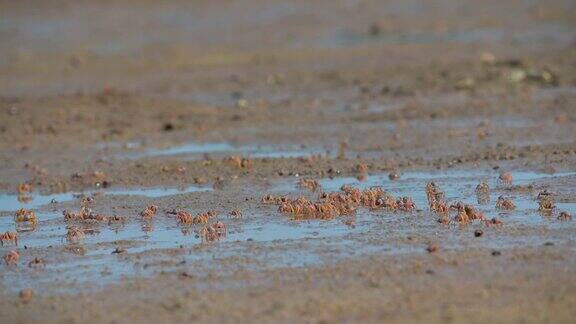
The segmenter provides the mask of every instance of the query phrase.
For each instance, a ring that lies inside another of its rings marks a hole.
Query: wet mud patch
[[[4,252],[15,248],[22,255],[18,265],[5,266],[1,277],[4,286],[14,291],[31,286],[36,289],[66,292],[102,287],[130,278],[147,277],[166,272],[192,272],[199,277],[241,270],[256,271],[286,267],[321,266],[356,257],[375,255],[426,253],[426,246],[435,241],[442,249],[458,251],[469,248],[497,250],[565,243],[576,228],[574,221],[558,221],[555,216],[539,213],[536,198],[539,188],[550,188],[550,183],[560,183],[560,191],[574,183],[575,174],[571,172],[551,174],[532,172],[513,172],[514,185],[508,186],[498,182],[495,172],[476,170],[456,170],[449,172],[406,172],[397,180],[390,180],[387,174],[374,174],[361,181],[354,178],[329,178],[318,180],[323,191],[339,191],[344,184],[363,189],[380,185],[393,196],[411,196],[418,207],[414,212],[398,212],[359,208],[354,215],[338,217],[330,220],[295,220],[279,212],[276,207],[255,202],[243,210],[242,218],[232,218],[222,212],[216,218],[226,224],[226,235],[214,242],[204,242],[201,233],[202,225],[182,225],[175,216],[165,212],[173,205],[178,204],[169,191],[133,191],[126,196],[112,194],[105,204],[120,205],[124,197],[132,199],[132,194],[139,193],[147,201],[161,198],[161,211],[151,219],[141,218],[132,208],[126,211],[130,216],[119,223],[65,221],[58,207],[52,212],[42,209],[37,214],[38,222],[34,231],[19,232],[19,243],[18,247],[4,246],[0,249]],[[474,222],[464,227],[456,225],[445,226],[438,223],[435,215],[427,210],[425,185],[433,180],[444,190],[449,201],[462,201],[476,206],[489,218],[495,217],[505,222],[502,227],[495,228]],[[267,192],[296,197],[301,195],[314,196],[296,186],[296,180],[273,184]],[[474,188],[481,181],[486,181],[492,187],[489,199],[478,202]],[[504,195],[514,201],[517,209],[510,211],[496,210],[494,206],[499,195]],[[70,242],[65,238],[69,227],[81,228],[87,235],[79,242]],[[14,218],[7,215],[0,218],[0,231],[15,230]],[[556,209],[576,214],[576,202],[557,202]],[[190,192],[179,199],[189,199],[198,193]],[[474,237],[478,230],[483,232],[482,237]],[[40,258],[41,264],[34,263]]]

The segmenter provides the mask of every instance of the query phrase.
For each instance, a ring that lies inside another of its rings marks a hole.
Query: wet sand
[[[274,321],[303,322],[365,321],[374,322],[572,322],[576,297],[575,220],[558,220],[561,210],[576,215],[576,42],[575,5],[570,1],[386,1],[325,1],[157,2],[121,0],[98,2],[0,2],[0,178],[0,232],[20,230],[18,246],[2,245],[1,255],[15,249],[21,256],[16,265],[0,265],[0,319],[4,322],[122,322],[145,321],[267,322]],[[345,183],[361,189],[380,186],[395,197],[411,196],[417,209],[407,212],[359,207],[353,216],[339,216],[331,220],[297,220],[260,200],[267,194],[316,199],[318,195],[296,185],[301,178],[317,179],[323,192],[338,192]],[[482,222],[443,225],[427,205],[425,185],[436,181],[451,204],[461,200],[504,224],[492,227]],[[214,242],[202,242],[202,225],[181,224],[171,210],[186,210],[195,215],[213,210],[226,226],[226,235]],[[118,221],[66,221],[63,211],[79,211],[84,197],[94,197],[88,206],[96,213],[118,217]],[[35,227],[15,222],[14,215],[19,208],[33,209],[38,220]],[[550,191],[557,207],[551,214],[538,211],[538,193]],[[479,201],[474,188],[483,180],[490,186],[490,199]],[[86,237],[76,243],[65,239],[69,227],[85,230]],[[515,202],[516,210],[506,211],[494,208],[500,195]],[[151,203],[160,206],[155,216],[147,220],[139,214]],[[17,189],[20,183],[31,183],[33,192],[18,196]],[[506,170],[514,176],[511,186],[497,179]],[[22,289],[33,289],[33,299],[20,298]],[[366,178],[359,181],[358,163],[366,166]],[[236,165],[230,156],[247,158],[246,165]],[[243,217],[230,217],[231,210],[239,210]],[[399,173],[399,180],[391,180],[388,173]],[[427,252],[432,243],[439,250]]]

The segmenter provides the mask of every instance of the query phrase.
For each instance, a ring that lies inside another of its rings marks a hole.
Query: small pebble
[[[429,244],[426,250],[430,253],[434,253],[434,252],[438,251],[439,247],[435,244],[431,243],[432,244]]]
[[[501,252],[497,250],[492,251],[492,256],[500,256],[501,254]]]
[[[33,289],[27,288],[20,291],[19,296],[22,302],[27,303],[31,301],[34,295]]]
[[[112,254],[119,254],[128,252],[126,250],[126,249],[121,248],[117,247],[113,252],[112,250]]]
[[[195,277],[193,275],[188,273],[189,272],[181,272],[179,276],[182,278],[191,278]]]
[[[400,177],[400,175],[396,172],[390,172],[388,176],[390,180],[398,180]]]

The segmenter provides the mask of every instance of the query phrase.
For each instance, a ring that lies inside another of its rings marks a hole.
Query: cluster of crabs
[[[483,213],[470,204],[465,204],[460,201],[450,204],[447,203],[444,192],[440,190],[439,186],[433,182],[429,182],[426,187],[426,194],[430,211],[435,213],[440,216],[438,222],[447,225],[454,221],[461,225],[466,225],[475,220],[480,221],[489,226],[500,226],[504,223],[496,218],[486,219]],[[556,210],[555,203],[552,194],[547,191],[543,191],[538,194],[537,198],[539,205],[539,211],[546,215],[552,215]],[[485,204],[489,201],[490,193],[490,186],[485,182],[480,182],[476,187],[476,194],[478,203]],[[516,209],[515,203],[509,198],[503,196],[499,196],[494,207],[498,210],[509,211]],[[506,172],[499,175],[499,180],[506,185],[511,185],[513,181],[511,172]],[[557,217],[558,220],[571,220],[571,215],[566,211],[560,211]],[[450,211],[456,211],[455,217],[450,217]]]
[[[393,211],[399,211],[410,212],[415,210],[416,206],[413,200],[409,197],[402,197],[397,199],[380,187],[373,187],[362,191],[349,185],[345,185],[341,187],[341,192],[323,192],[319,194],[316,201],[312,201],[305,197],[300,197],[296,199],[291,199],[285,196],[277,197],[270,195],[266,195],[261,199],[262,203],[269,204],[277,204],[280,212],[291,216],[294,220],[313,219],[331,220],[339,216],[349,216],[354,215],[358,207],[365,207],[372,210],[379,209],[385,209]]]
[[[280,212],[297,220],[308,220],[313,219],[330,220],[340,216],[353,216],[358,208],[367,208],[371,210],[385,210],[393,212],[412,212],[416,210],[416,206],[412,198],[407,196],[397,198],[380,187],[373,187],[363,190],[347,185],[342,186],[338,192],[323,192],[320,184],[317,180],[301,178],[298,182],[298,186],[318,194],[315,200],[304,197],[293,199],[286,196],[265,195],[260,201],[265,204],[276,204]],[[435,182],[429,182],[425,188],[429,210],[438,216],[438,222],[445,225],[455,223],[465,225],[478,220],[487,226],[502,226],[503,222],[497,218],[487,219],[483,213],[472,205],[461,202],[448,203],[445,194]],[[67,223],[71,223],[64,238],[70,243],[79,243],[87,235],[98,231],[73,226],[77,223],[88,224],[104,222],[111,224],[122,224],[127,220],[122,216],[112,216],[95,213],[89,206],[94,202],[94,197],[83,197],[81,209],[77,212],[67,210],[63,211],[63,216]],[[188,211],[172,209],[165,211],[166,215],[173,216],[179,225],[189,228],[197,225],[196,232],[203,242],[216,242],[227,235],[227,226],[219,220],[217,212],[211,211],[194,215]],[[0,235],[0,242],[3,246],[7,244],[18,245],[18,232],[34,230],[38,224],[35,212],[21,208],[15,213],[16,232],[8,231]],[[573,217],[566,211],[558,211],[552,193],[543,190],[537,197],[540,213],[547,215],[555,215],[558,220],[569,220]],[[475,189],[479,205],[489,202],[490,188],[486,182],[480,182]],[[495,208],[504,211],[514,210],[516,206],[510,198],[499,196],[496,202]],[[146,224],[158,214],[159,206],[149,205],[140,214],[141,218]],[[4,261],[8,264],[16,264],[21,256],[13,249],[4,255]],[[251,167],[250,161],[231,156],[230,162],[241,169]],[[507,172],[500,175],[499,180],[506,185],[512,185],[512,174]],[[358,164],[357,169],[361,176],[365,176],[368,168],[365,164]],[[22,185],[18,188],[21,195],[31,191],[31,186]],[[238,210],[233,210],[228,215],[233,218],[242,218],[242,213]],[[44,261],[36,258],[29,266],[43,265]],[[389,178],[394,181],[399,178],[398,173],[390,173]],[[344,223],[354,227],[354,221],[347,217]]]
[[[396,198],[380,187],[372,187],[362,191],[349,185],[341,186],[341,192],[322,192],[320,184],[316,180],[303,178],[297,182],[298,187],[314,192],[321,191],[315,202],[303,196],[293,199],[286,196],[278,196],[266,195],[261,199],[261,203],[278,205],[279,212],[290,216],[296,220],[318,219],[323,220],[330,220],[340,216],[349,216],[354,214],[359,207],[365,207],[372,210],[379,209],[384,209],[395,212],[410,212],[417,209],[411,197]],[[449,204],[444,193],[436,183],[430,181],[425,187],[429,210],[439,216],[438,222],[447,226],[454,222],[460,225],[466,225],[474,221],[479,221],[488,226],[500,226],[504,223],[496,218],[487,219],[484,214],[474,206],[459,201]],[[538,195],[539,211],[550,216],[557,210],[551,193],[543,191]],[[486,182],[480,182],[476,188],[476,194],[479,204],[485,204],[489,202],[490,188]],[[495,209],[505,211],[515,210],[516,204],[509,198],[500,195],[496,202]],[[505,185],[512,185],[512,173],[506,172],[499,175],[499,180]],[[560,211],[557,216],[557,220],[571,220],[571,215],[566,211]],[[368,170],[364,164],[359,164],[357,169],[362,175]],[[389,179],[395,180],[399,177],[395,172]]]
[[[184,226],[195,225],[199,225],[203,226],[198,231],[198,235],[202,240],[204,242],[213,242],[218,240],[221,238],[226,236],[227,232],[227,228],[225,224],[217,219],[217,213],[213,211],[209,211],[204,213],[199,213],[195,215],[187,211],[182,211],[172,210],[167,212],[168,214],[175,215],[179,223]],[[233,210],[230,214],[231,217],[238,218],[242,218],[242,213],[238,210]]]
[[[70,224],[67,228],[67,232],[63,238],[71,244],[79,243],[84,240],[87,234],[94,234],[99,232],[94,229],[89,229],[81,227],[75,225],[79,224],[86,225],[104,222],[110,224],[114,224],[118,223],[122,224],[126,222],[126,217],[115,215],[111,216],[96,213],[90,208],[90,204],[94,201],[94,197],[86,197],[82,199],[82,206],[78,212],[66,210],[62,213],[65,221]],[[181,210],[179,211],[173,209],[166,211],[166,214],[176,216],[177,223],[183,226],[202,225],[197,230],[198,236],[204,242],[214,242],[227,235],[227,228],[225,224],[217,219],[218,215],[215,211],[209,211],[205,213],[200,213],[194,216],[189,212]],[[31,210],[27,210],[22,208],[16,212],[14,219],[16,226],[16,231],[6,231],[0,235],[0,242],[2,246],[9,245],[18,246],[18,232],[29,231],[36,229],[37,221],[35,212]],[[159,207],[155,205],[148,205],[140,214],[142,220],[147,221],[155,217],[158,211]],[[14,250],[10,250],[4,256],[4,260],[7,265],[16,264],[20,258],[20,254]],[[230,217],[235,219],[242,218],[242,212],[239,210],[232,210],[229,214]],[[45,264],[42,259],[35,258],[28,266],[32,267]]]
[[[454,221],[461,225],[466,225],[473,221],[478,220],[489,226],[501,226],[503,222],[495,218],[488,220],[486,219],[484,214],[473,206],[460,201],[450,204],[445,200],[445,193],[441,190],[437,184],[433,182],[429,182],[426,186],[426,193],[429,209],[432,212],[439,215],[438,222],[445,225],[449,225]],[[478,195],[484,195],[489,194],[489,189],[486,183],[482,182],[477,186],[476,191]],[[451,211],[455,211],[456,215],[452,218],[450,214]]]

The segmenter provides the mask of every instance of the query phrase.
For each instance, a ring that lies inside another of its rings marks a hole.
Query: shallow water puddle
[[[393,181],[389,179],[387,174],[377,174],[368,176],[365,181],[360,181],[353,177],[344,177],[326,178],[318,180],[324,191],[339,191],[342,185],[349,184],[363,189],[375,186],[382,186],[388,190],[392,190],[400,188],[405,188],[412,189],[414,194],[424,190],[425,185],[430,181],[434,181],[441,185],[444,183],[449,186],[456,187],[475,187],[481,181],[486,181],[492,189],[500,189],[504,188],[498,180],[499,173],[493,173],[481,171],[452,170],[444,172],[407,172],[402,174],[399,180]],[[541,179],[560,177],[576,176],[576,172],[542,173],[530,171],[517,171],[512,173],[514,185],[526,185]],[[279,182],[272,190],[276,192],[283,191],[293,191],[297,186],[298,179],[288,182]]]
[[[147,157],[178,156],[193,160],[203,158],[207,155],[221,157],[235,154],[255,158],[291,158],[308,156],[312,154],[324,154],[326,150],[305,148],[301,146],[291,145],[276,146],[272,145],[246,145],[236,146],[226,142],[209,142],[205,143],[195,142],[191,142],[183,145],[161,149],[152,149],[142,152],[127,154],[121,156],[125,158],[137,159]]]
[[[416,31],[394,32],[383,32],[378,35],[370,35],[364,32],[359,32],[348,29],[336,29],[332,32],[319,39],[315,39],[315,44],[307,44],[300,41],[293,46],[299,47],[312,46],[329,48],[348,47],[366,44],[405,44],[450,43],[469,43],[489,41],[500,41],[509,38],[514,41],[527,43],[541,41],[545,39],[553,39],[560,43],[569,43],[574,35],[574,31],[568,25],[554,23],[536,25],[531,28],[516,32],[511,35],[509,31],[493,28],[486,28],[464,29],[456,31]]]
[[[433,181],[444,191],[449,202],[462,201],[469,204],[475,205],[488,216],[502,218],[512,222],[540,224],[548,222],[549,218],[543,217],[538,211],[538,204],[536,199],[537,191],[510,191],[498,181],[498,173],[475,171],[454,170],[449,172],[409,172],[402,174],[400,179],[393,181],[388,179],[388,175],[384,174],[370,175],[364,182],[352,177],[344,177],[329,179],[319,179],[323,191],[339,191],[344,184],[363,189],[381,185],[385,190],[396,196],[408,196],[412,197],[418,209],[426,211],[428,209],[425,187],[428,182]],[[513,172],[514,185],[526,186],[543,179],[576,176],[576,172],[563,172],[551,174],[528,171]],[[511,198],[516,205],[516,209],[512,211],[501,211],[495,209],[496,201],[500,195]],[[487,201],[479,201],[475,189],[477,184],[482,181],[486,181],[492,189]],[[281,183],[273,188],[271,192],[294,192],[297,188],[297,179],[289,183]],[[574,215],[576,211],[576,203],[556,203],[558,210],[565,210]]]
[[[192,271],[196,274],[237,267],[257,270],[278,267],[312,266],[363,255],[382,254],[423,253],[429,239],[435,238],[442,243],[442,249],[460,249],[472,246],[490,249],[503,249],[519,246],[536,246],[557,238],[550,230],[576,230],[576,221],[560,222],[553,216],[540,215],[535,198],[538,192],[510,191],[496,181],[499,174],[491,172],[454,170],[449,172],[407,172],[398,181],[390,181],[386,174],[371,175],[363,183],[353,178],[321,179],[320,183],[325,191],[338,191],[343,184],[350,184],[361,189],[379,185],[396,196],[408,195],[413,197],[420,211],[412,213],[396,213],[383,210],[370,211],[361,207],[353,217],[355,227],[344,225],[345,216],[329,221],[295,221],[277,211],[277,206],[257,204],[249,210],[243,211],[245,216],[241,219],[218,218],[227,225],[227,235],[214,243],[203,243],[197,233],[201,226],[183,226],[178,224],[176,217],[159,212],[151,221],[145,221],[137,215],[129,218],[125,224],[91,224],[67,223],[60,214],[39,212],[37,230],[21,233],[18,249],[22,259],[17,267],[6,267],[0,277],[6,287],[14,290],[31,286],[39,289],[46,288],[68,291],[85,287],[97,287],[135,276],[148,276],[163,271]],[[489,228],[477,222],[463,228],[439,225],[427,209],[425,186],[428,181],[435,181],[446,194],[448,201],[461,200],[479,207],[488,218],[497,217],[505,222],[504,228]],[[573,172],[550,174],[527,172],[514,172],[514,185],[526,185],[553,177],[562,178],[575,176]],[[88,230],[86,237],[80,244],[69,244],[64,238],[69,224]],[[488,203],[478,205],[474,187],[481,180],[489,182],[492,194]],[[517,210],[504,212],[495,210],[495,201],[500,194],[511,197],[517,206]],[[272,191],[295,197],[305,193],[296,188],[294,180],[278,184]],[[44,257],[47,263],[44,270],[25,266],[36,256]],[[14,230],[13,217],[0,217],[0,231]],[[557,208],[576,215],[576,203],[557,203]],[[180,193],[180,191],[151,191],[150,195],[160,196]],[[473,238],[473,230],[482,228],[486,234],[481,238]],[[112,254],[117,247],[125,249],[124,253]],[[0,249],[3,253],[15,247],[5,246]],[[133,195],[141,191],[121,191]]]
[[[11,212],[19,210],[20,208],[35,209],[53,202],[65,202],[74,200],[78,197],[87,196],[94,194],[101,193],[114,196],[122,196],[129,195],[142,196],[154,198],[194,192],[212,191],[212,187],[192,186],[180,189],[178,188],[149,188],[127,189],[101,190],[97,190],[79,193],[70,192],[45,195],[34,193],[29,194],[24,201],[17,195],[4,193],[0,194],[0,212]]]
[[[86,245],[96,245],[120,241],[128,241],[146,243],[131,250],[131,252],[141,252],[158,248],[171,248],[202,242],[197,233],[199,226],[187,226],[179,225],[175,217],[168,215],[157,215],[156,219],[131,221],[124,224],[116,224],[110,225],[103,223],[84,224],[76,222],[65,222],[61,214],[51,213],[38,213],[38,224],[34,231],[21,232],[19,236],[21,245],[29,248],[36,247],[46,247],[63,243],[68,226],[75,226],[83,229],[88,233],[82,243]],[[224,217],[219,218],[227,224],[227,235],[217,242],[235,242],[242,241],[265,242],[345,235],[359,229],[352,229],[345,225],[339,220],[320,222],[311,221],[303,222],[297,222],[281,217],[272,218],[260,216],[254,216],[250,221],[242,220],[229,220]],[[12,217],[0,217],[0,231],[15,231],[15,225]],[[96,253],[97,249],[87,253]]]
[[[322,260],[312,251],[285,251],[272,255],[262,255],[246,252],[246,244],[267,245],[282,244],[303,240],[314,240],[320,238],[340,238],[336,245],[352,244],[345,236],[352,232],[360,231],[361,227],[351,229],[339,220],[327,222],[295,222],[280,216],[251,215],[248,219],[232,220],[221,218],[227,225],[227,235],[214,243],[205,243],[197,236],[198,226],[179,226],[175,217],[167,215],[159,215],[151,221],[132,221],[124,225],[90,224],[66,223],[59,214],[38,214],[39,222],[35,231],[20,233],[18,250],[21,254],[21,265],[17,271],[4,273],[2,277],[6,280],[10,280],[10,287],[16,290],[30,285],[29,277],[18,272],[26,273],[32,271],[24,266],[33,258],[30,254],[46,254],[46,269],[51,270],[44,277],[35,279],[36,287],[52,284],[54,280],[101,285],[136,275],[150,275],[156,270],[168,270],[177,267],[173,262],[162,263],[168,256],[162,253],[163,249],[188,249],[194,246],[205,247],[198,251],[177,257],[189,263],[196,262],[206,264],[214,261],[215,256],[221,259],[238,257],[246,254],[252,261],[267,267],[298,266],[317,264]],[[69,244],[65,239],[66,227],[72,224],[91,232],[80,244]],[[1,217],[0,222],[0,230],[13,230],[14,226],[11,217]],[[126,254],[111,254],[117,246],[126,248]],[[77,255],[66,251],[66,249],[82,251]],[[136,257],[129,260],[121,259],[127,255]],[[3,252],[15,247],[1,247]]]

